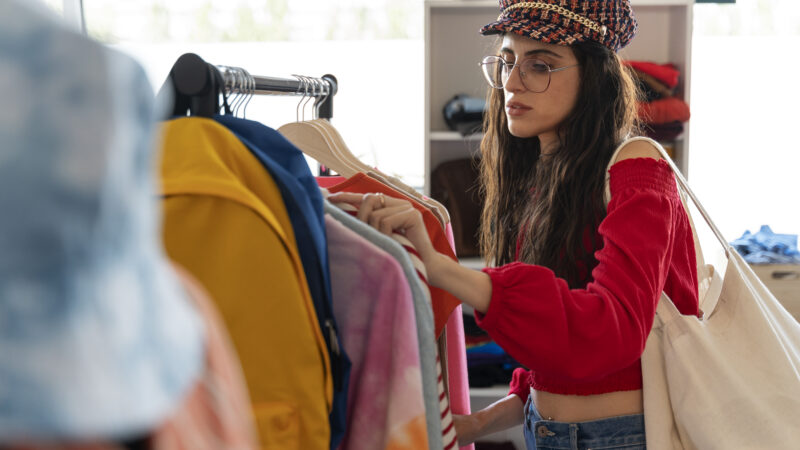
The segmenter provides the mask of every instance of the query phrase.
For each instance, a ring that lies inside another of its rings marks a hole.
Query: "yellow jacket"
[[[232,132],[209,118],[182,118],[163,123],[161,174],[164,214],[164,243],[170,258],[188,269],[209,291],[223,317],[243,366],[262,449],[328,449],[330,442],[329,414],[333,391],[330,363],[297,249],[293,230],[278,188],[269,173]]]

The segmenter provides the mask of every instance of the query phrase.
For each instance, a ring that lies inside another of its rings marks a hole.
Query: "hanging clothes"
[[[327,188],[331,193],[344,192],[349,192],[365,194],[378,192],[395,198],[399,198],[410,201],[414,207],[422,213],[425,225],[434,247],[438,252],[446,255],[455,260],[456,258],[448,242],[441,224],[429,209],[425,206],[370,177],[363,173],[359,173],[339,184]],[[437,337],[441,334],[453,310],[460,305],[460,301],[447,291],[435,287],[431,287],[435,327],[435,333]]]
[[[270,175],[234,134],[213,120],[200,118],[181,118],[164,123],[162,131],[162,187],[164,214],[164,243],[170,257],[185,267],[211,294],[226,323],[242,363],[262,448],[328,449],[330,445],[329,411],[332,406],[333,386],[328,355],[297,248],[293,229],[278,188]]]
[[[417,275],[416,270],[407,252],[395,241],[340,209],[326,200],[324,206],[325,213],[330,215],[340,223],[392,256],[400,264],[411,290],[415,316],[417,339],[419,349],[423,396],[425,407],[429,449],[443,449],[442,438],[442,423],[440,415],[440,404],[439,400],[437,360],[438,356],[434,336],[432,310],[430,306],[430,295]]]
[[[437,394],[439,402],[439,416],[441,421],[443,446],[445,450],[449,450],[455,448],[457,444],[457,438],[450,408],[450,403],[446,391],[442,366],[443,364],[440,357],[442,350],[439,345],[436,352],[437,386]],[[409,256],[415,271],[416,276],[421,282],[427,305],[431,305],[430,287],[427,281],[426,269],[419,256],[419,254],[413,244],[401,234],[396,233],[392,233],[390,238],[400,244],[402,248]],[[357,214],[358,208],[346,203],[338,203],[337,206],[353,216]]]
[[[6,112],[0,115],[0,349],[0,447],[19,439],[70,440],[91,436],[106,439],[148,433],[169,416],[202,375],[206,334],[202,321],[165,258],[157,236],[158,211],[152,199],[154,188],[151,170],[152,90],[143,69],[130,58],[63,27],[44,7],[5,0],[0,5],[0,88],[5,93]]]
[[[352,384],[347,405],[347,422],[349,426],[341,445],[340,450],[415,449],[429,448],[423,399],[419,349],[410,287],[399,264],[392,257],[329,216],[325,217],[331,263],[334,310],[341,327],[341,336],[353,362]]]
[[[331,433],[331,449],[337,449],[345,430],[346,404],[350,362],[338,337],[338,328],[331,306],[331,281],[321,194],[302,152],[276,131],[260,123],[228,115],[218,115],[213,118],[234,133],[258,160],[273,178],[280,192],[294,230],[298,249],[317,316],[319,326],[323,333],[330,360],[333,379],[333,408],[330,415]]]

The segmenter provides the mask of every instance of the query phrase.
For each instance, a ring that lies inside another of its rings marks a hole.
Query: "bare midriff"
[[[535,406],[544,419],[562,422],[581,422],[613,417],[643,413],[643,403],[642,390],[622,391],[585,396],[581,395],[569,395],[557,394],[531,389],[530,393]]]

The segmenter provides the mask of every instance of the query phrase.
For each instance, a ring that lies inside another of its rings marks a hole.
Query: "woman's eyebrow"
[[[525,56],[531,56],[544,54],[552,56],[558,58],[562,58],[562,56],[550,50],[544,49],[536,49],[534,50],[526,51]]]
[[[527,51],[524,55],[527,57],[531,56],[535,56],[544,54],[552,56],[558,58],[562,58],[562,56],[550,50],[546,49],[536,49]],[[515,54],[511,48],[507,47],[503,47],[500,51],[501,53],[505,53],[513,55]]]

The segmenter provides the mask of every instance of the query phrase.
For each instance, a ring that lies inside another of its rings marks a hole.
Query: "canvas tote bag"
[[[675,174],[685,206],[688,195],[725,250],[728,262],[724,278],[710,265],[704,264],[696,233],[692,225],[698,260],[698,278],[700,285],[700,307],[704,314],[703,318],[682,315],[664,292],[658,303],[655,321],[642,356],[644,414],[648,449],[800,449],[800,325],[769,291],[739,254],[729,245],[689,187],[687,182],[659,144],[647,138],[633,138],[647,140],[656,146]],[[606,180],[606,202],[610,199]]]

